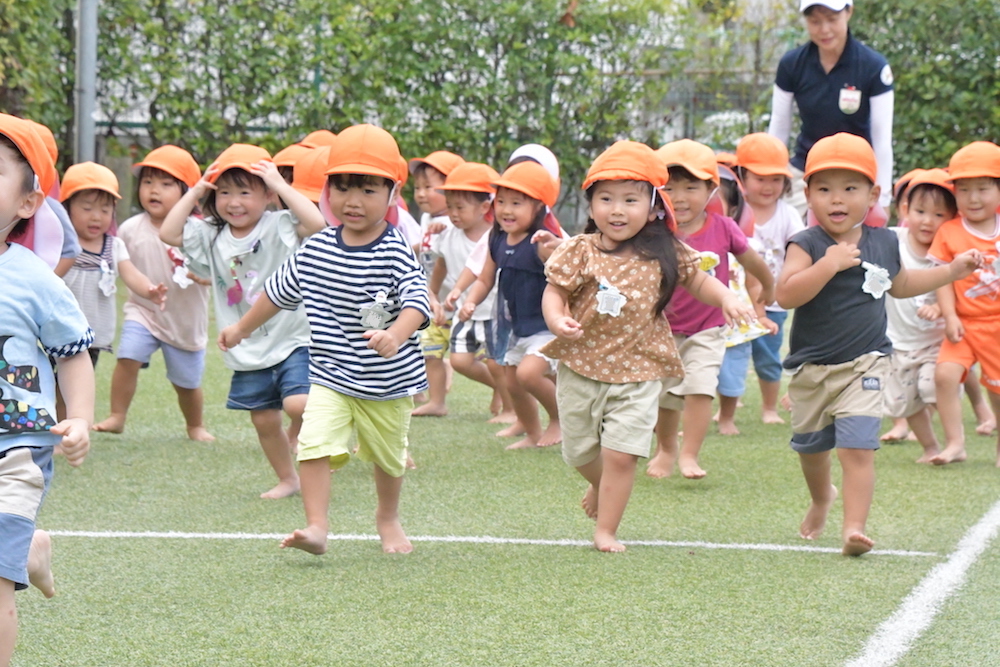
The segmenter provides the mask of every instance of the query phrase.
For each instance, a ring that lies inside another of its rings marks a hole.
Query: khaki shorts
[[[443,359],[446,355],[449,349],[451,334],[450,328],[452,324],[449,322],[442,326],[436,325],[432,320],[426,329],[421,332],[421,348],[423,356],[438,359]]]
[[[350,460],[353,432],[357,432],[358,450],[356,456],[363,461],[374,463],[390,476],[401,477],[405,470],[408,442],[407,436],[413,404],[412,396],[384,401],[364,399],[349,396],[320,385],[312,383],[303,417],[303,423],[299,438],[297,460],[302,461],[329,458],[330,469],[340,469]]]
[[[685,371],[685,376],[682,382],[668,387],[669,383],[664,383],[664,389],[660,395],[659,406],[664,409],[677,410],[683,409],[683,397],[689,395],[705,395],[714,397],[718,386],[718,378],[726,348],[724,331],[726,327],[714,327],[689,336],[675,335],[674,340]]]
[[[604,383],[582,376],[560,363],[557,373],[556,391],[563,437],[562,454],[565,462],[574,467],[585,465],[596,459],[602,448],[648,458],[657,417],[657,404],[662,384],[658,381],[617,384]]]
[[[935,370],[941,345],[938,343],[921,349],[909,351],[895,350],[891,358],[891,371],[886,383],[885,402],[886,414],[894,418],[910,417],[928,405],[936,404]]]
[[[891,364],[888,356],[866,354],[852,361],[830,365],[805,364],[795,372],[788,386],[788,395],[792,402],[791,420],[793,433],[791,447],[799,453],[819,453],[835,447],[853,449],[879,449],[879,431],[884,411],[884,391]]]

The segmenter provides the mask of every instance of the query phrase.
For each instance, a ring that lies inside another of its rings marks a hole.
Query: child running
[[[648,457],[662,384],[676,384],[685,375],[669,326],[662,314],[676,285],[682,284],[699,299],[723,309],[727,321],[753,319],[752,308],[744,307],[722,283],[697,269],[699,256],[676,238],[673,218],[659,190],[667,181],[667,170],[652,149],[636,142],[620,140],[594,161],[583,185],[591,209],[585,233],[560,244],[546,264],[547,285],[543,297],[544,318],[555,337],[540,352],[559,359],[557,393],[563,428],[563,458],[590,483],[581,504],[586,514],[597,521],[593,545],[602,552],[626,551],[617,538],[618,528],[631,493],[638,458]]]
[[[236,323],[263,294],[265,280],[299,248],[301,239],[327,227],[317,207],[283,179],[264,148],[243,144],[235,144],[226,149],[200,179],[168,213],[160,229],[160,240],[183,250],[195,272],[212,278],[216,317],[220,328]],[[226,365],[234,371],[226,408],[249,411],[263,451],[279,482],[259,497],[273,500],[297,493],[299,482],[292,458],[309,387],[308,372],[309,325],[303,308],[283,312],[241,347],[224,354]],[[205,208],[210,217],[204,221],[190,216],[196,205],[207,194]],[[267,211],[275,194],[290,207],[290,211]],[[283,427],[283,410],[292,420],[286,432]]]
[[[543,229],[548,207],[554,206],[559,194],[559,186],[544,167],[531,160],[510,166],[494,184],[498,188],[494,204],[495,223],[489,237],[489,254],[458,315],[460,321],[469,321],[478,306],[492,290],[499,272],[500,320],[509,313],[511,337],[504,357],[507,384],[519,423],[524,429],[524,438],[508,446],[508,450],[552,446],[562,440],[555,394],[555,362],[540,352],[541,348],[552,339],[542,312],[542,296],[546,287],[544,266],[552,247],[533,243],[533,236]],[[549,424],[543,432],[537,407],[539,401],[549,416]]]
[[[282,310],[305,306],[310,328],[310,388],[298,452],[306,528],[293,531],[280,545],[318,555],[327,551],[331,470],[342,468],[350,460],[352,431],[357,431],[357,457],[373,464],[377,500],[376,525],[385,553],[408,553],[413,549],[399,522],[398,507],[407,456],[407,436],[414,395],[428,386],[416,331],[426,325],[430,313],[425,275],[401,233],[384,219],[395,199],[400,155],[396,142],[388,132],[370,125],[357,125],[341,132],[327,168],[329,208],[341,223],[312,237],[267,280],[264,294],[240,320],[220,331],[219,346],[229,351]]]
[[[842,468],[844,517],[842,528],[843,555],[858,556],[871,550],[874,543],[865,531],[875,484],[874,453],[878,448],[885,384],[892,345],[886,334],[885,292],[899,299],[916,296],[970,275],[982,259],[978,251],[970,250],[956,256],[949,265],[925,270],[910,270],[901,264],[897,236],[887,229],[863,225],[866,215],[879,199],[874,149],[863,139],[845,132],[818,141],[807,155],[805,174],[807,201],[819,224],[795,235],[788,246],[783,270],[777,285],[778,302],[786,309],[796,308],[790,340],[790,352],[782,365],[794,374],[788,387],[792,403],[792,449],[798,453],[812,503],[800,527],[800,536],[811,541],[822,533],[831,506],[838,494],[831,480],[830,450],[835,449]]]

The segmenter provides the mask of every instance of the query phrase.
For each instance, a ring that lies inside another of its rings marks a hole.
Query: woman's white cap
[[[811,7],[816,6],[824,6],[836,12],[842,11],[847,7],[853,4],[852,0],[825,0],[821,1],[811,0],[800,0],[800,12],[804,12]]]
[[[525,144],[516,149],[511,155],[508,163],[520,157],[526,157],[531,159],[543,166],[557,183],[560,179],[560,173],[558,160],[551,150],[539,144]]]

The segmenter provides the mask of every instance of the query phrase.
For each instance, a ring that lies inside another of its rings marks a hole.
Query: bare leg
[[[188,389],[173,385],[178,397],[179,406],[185,419],[188,435],[191,440],[209,442],[214,441],[215,437],[208,432],[203,423],[203,393],[202,388]]]
[[[837,496],[837,490],[833,485],[831,479],[831,467],[829,451],[813,454],[800,454],[800,463],[811,499],[811,504],[801,525],[799,533],[803,539],[813,540],[819,537],[823,532],[830,508]]]
[[[14,582],[0,577],[0,667],[8,667],[12,657],[17,638],[18,628],[18,619],[15,601],[15,587]]]
[[[739,435],[739,431],[735,424],[735,415],[740,397],[734,397],[722,396],[720,393],[719,398],[720,405],[717,417],[719,435]]]
[[[518,382],[517,366],[505,366],[505,373],[507,384],[513,401],[515,412],[518,418],[518,422],[511,426],[498,432],[498,436],[513,431],[519,423],[524,430],[525,438],[507,447],[506,449],[516,449],[536,447],[542,434],[541,422],[539,417],[537,400]]]
[[[780,381],[776,382],[768,382],[763,380],[759,380],[759,384],[762,398],[762,421],[766,424],[784,424],[785,422],[778,413],[777,408],[778,399],[781,385]]]
[[[383,553],[410,553],[413,548],[402,528],[399,520],[398,507],[403,478],[390,476],[377,465],[374,465],[374,475],[378,504],[376,512],[376,524],[378,533],[381,539]]]
[[[46,598],[52,598],[56,593],[51,567],[51,558],[52,554],[51,539],[47,532],[36,529],[33,535],[30,547],[27,570],[30,584],[39,589]]]
[[[1000,414],[1000,394],[991,391],[987,391],[993,410],[994,414]],[[1000,433],[997,434],[997,459],[996,466],[1000,468]]]
[[[871,550],[874,543],[866,534],[866,524],[873,498],[875,482],[874,450],[854,449],[841,449],[836,450],[843,472],[843,491],[844,519],[842,530],[843,540],[843,554],[847,556],[859,556]]]
[[[537,445],[543,447],[559,444],[562,438],[556,399],[555,383],[550,375],[551,367],[548,361],[536,355],[526,355],[517,368],[516,375],[518,382],[542,405],[549,417],[548,425],[539,438]]]
[[[910,428],[906,418],[894,418],[892,428],[880,437],[880,441],[885,442],[896,442],[904,440],[907,436]]]
[[[303,529],[296,530],[281,541],[281,548],[296,548],[315,555],[321,555],[327,551],[328,517],[331,479],[329,458],[319,458],[300,462],[299,469],[302,496],[307,526]]]
[[[964,384],[965,392],[974,410],[977,420],[976,432],[980,435],[990,435],[996,430],[997,426],[995,411],[990,409],[990,405],[985,399],[975,369],[970,369]]]
[[[112,374],[110,404],[110,415],[102,421],[94,425],[94,430],[115,433],[123,433],[128,411],[137,389],[138,374],[141,369],[142,363],[136,360],[126,359],[118,359]]]
[[[429,398],[428,402],[413,410],[412,416],[445,416],[448,412],[446,403],[447,385],[446,360],[433,357],[424,357],[429,385],[428,392]]]
[[[297,394],[286,397],[283,401],[283,409],[285,413],[290,419],[289,425],[285,431],[290,451],[294,454],[297,452],[298,437],[302,426],[302,418],[307,400],[308,394]]]
[[[707,474],[700,466],[698,462],[698,456],[707,433],[711,418],[712,396],[700,395],[689,395],[684,397],[684,405],[683,420],[684,428],[678,460],[678,466],[682,475],[686,478],[693,479],[701,479]]]
[[[499,395],[501,403],[500,412],[488,423],[505,423],[514,424],[517,419],[513,406],[513,401],[509,392],[503,367],[495,361],[491,359],[486,361],[486,365],[494,381],[495,394]]]
[[[678,452],[678,434],[681,412],[664,408],[659,408],[656,429],[657,450],[654,456],[647,463],[646,475],[656,478],[665,478],[672,475]]]
[[[602,448],[601,455],[603,462],[603,470],[600,478],[599,493],[600,502],[597,513],[597,523],[594,538],[594,546],[601,552],[623,552],[627,548],[617,540],[617,532],[633,488],[637,461],[637,456]]]
[[[954,462],[964,461],[966,457],[964,430],[962,419],[961,397],[959,391],[962,376],[965,370],[961,364],[950,362],[938,363],[935,372],[937,406],[945,436],[945,449],[939,454],[931,458],[930,462],[936,465],[943,465]]]
[[[290,445],[284,428],[282,411],[276,409],[251,411],[251,420],[257,432],[261,447],[268,461],[278,478],[278,484],[259,496],[265,499],[277,499],[287,497],[297,492],[299,488],[299,479],[292,459]]]
[[[592,519],[596,519],[598,515],[599,503],[599,493],[601,477],[603,470],[603,462],[600,453],[594,460],[589,463],[577,467],[577,471],[589,482],[589,484],[581,501],[581,506],[587,516]]]
[[[923,409],[906,418],[908,427],[912,430],[923,448],[923,455],[915,462],[920,463],[931,463],[931,460],[940,453],[940,448],[939,443],[933,429],[931,418],[931,412],[928,407],[924,407]]]

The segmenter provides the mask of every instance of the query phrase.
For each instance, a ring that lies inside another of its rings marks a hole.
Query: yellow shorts
[[[447,353],[449,349],[451,334],[450,329],[451,325],[450,321],[442,326],[437,326],[432,320],[426,329],[421,332],[421,347],[423,356],[439,359],[443,359]]]
[[[340,469],[350,460],[353,432],[357,431],[358,459],[375,464],[392,477],[401,477],[405,470],[408,442],[407,436],[413,404],[412,396],[384,401],[364,399],[349,396],[320,385],[311,384],[298,443],[298,461],[328,458],[331,469]]]

